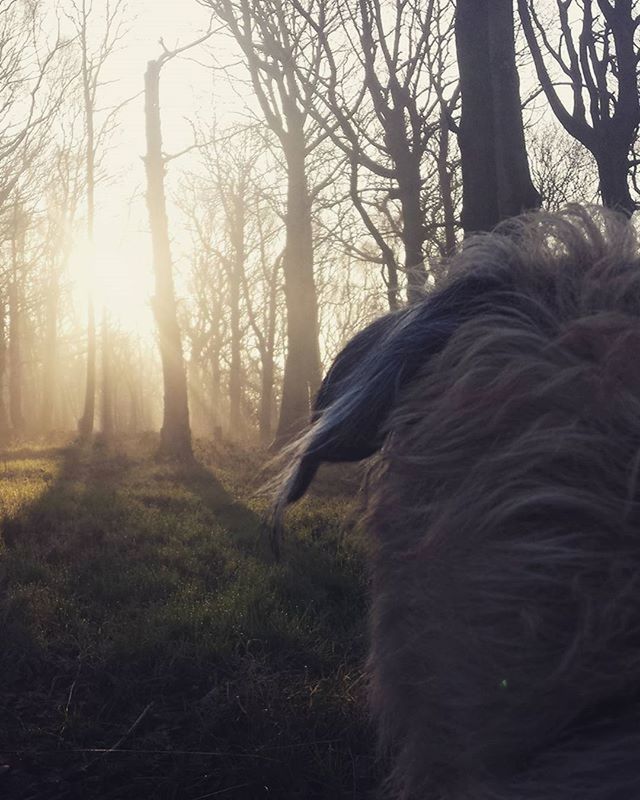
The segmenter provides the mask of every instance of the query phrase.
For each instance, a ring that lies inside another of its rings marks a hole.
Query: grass
[[[380,775],[364,705],[362,669],[366,634],[363,546],[356,532],[344,528],[356,484],[348,474],[321,482],[319,492],[290,513],[284,560],[273,561],[262,527],[265,502],[251,498],[257,461],[239,452],[200,447],[197,466],[182,468],[152,460],[153,440],[122,443],[114,450],[76,446],[23,448],[0,452],[0,674],[0,797],[21,800],[178,798],[184,800],[264,798],[305,800],[373,797]]]

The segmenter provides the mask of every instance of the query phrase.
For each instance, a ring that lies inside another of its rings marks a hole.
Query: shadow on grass
[[[153,462],[145,452],[108,453],[98,448],[76,446],[0,454],[1,462],[48,461],[51,473],[39,478],[25,462],[23,483],[12,471],[6,492],[22,489],[30,502],[2,519],[3,550],[0,554],[0,668],[4,677],[0,697],[0,756],[10,769],[0,773],[0,795],[8,800],[82,798],[239,798],[368,798],[380,779],[362,701],[364,592],[358,554],[345,548],[335,530],[320,545],[310,529],[328,527],[323,509],[303,515],[284,562],[275,565],[262,531],[261,516],[231,495],[209,470],[199,465],[186,468]]]

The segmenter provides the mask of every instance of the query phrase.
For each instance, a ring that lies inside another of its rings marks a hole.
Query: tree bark
[[[259,412],[259,434],[261,443],[265,446],[270,445],[272,437],[273,401],[274,392],[275,366],[274,355],[277,318],[278,272],[277,263],[274,268],[269,287],[269,298],[266,322],[266,330],[261,349],[261,390]]]
[[[398,184],[403,222],[402,236],[405,254],[405,268],[407,285],[407,299],[410,304],[420,301],[424,296],[427,280],[424,258],[424,247],[425,237],[424,216],[421,201],[421,181],[419,164],[415,165],[409,163],[401,167],[397,165]]]
[[[451,176],[449,165],[449,139],[450,135],[447,110],[442,102],[441,105],[440,123],[438,135],[438,154],[437,159],[438,181],[442,203],[442,208],[444,231],[444,255],[452,256],[455,252],[457,246],[456,235],[456,219]]]
[[[159,335],[159,346],[163,372],[164,408],[160,450],[160,455],[181,460],[190,460],[193,456],[192,451],[186,378],[180,330],[178,326],[164,183],[165,163],[162,152],[162,140],[159,95],[160,73],[163,59],[148,62],[145,78],[145,111],[147,152],[145,158],[147,182],[147,202],[150,222],[155,280],[155,293],[153,308]]]
[[[22,385],[23,373],[22,369],[20,304],[17,283],[14,279],[9,286],[9,310],[10,320],[9,343],[9,405],[11,424],[14,433],[20,435],[24,433],[25,423],[22,407]]]
[[[501,220],[540,206],[540,198],[531,181],[524,137],[518,75],[515,60],[513,0],[457,0],[455,28],[462,102],[462,110],[459,134],[463,181],[463,200],[462,223],[465,233],[492,230]]]
[[[231,437],[240,438],[242,431],[242,369],[240,311],[241,279],[245,268],[245,199],[242,195],[242,188],[238,186],[238,190],[232,198],[233,217],[230,221],[233,250],[233,257],[229,272],[229,297],[230,311],[231,355],[229,377],[229,425]]]
[[[102,321],[101,341],[102,343],[102,384],[101,407],[101,432],[103,439],[107,442],[113,438],[114,431],[113,398],[112,347],[107,313],[103,310]]]
[[[59,289],[58,282],[55,278],[50,281],[46,302],[46,313],[45,328],[46,334],[43,376],[43,391],[41,417],[41,426],[43,433],[49,433],[56,422],[58,400],[56,375],[57,367],[58,304],[59,300]]]
[[[82,50],[82,76],[86,131],[87,136],[85,157],[87,200],[87,235],[90,258],[93,258],[95,206],[95,145],[94,108],[95,96],[92,91],[90,67],[88,60],[87,21],[89,12],[83,1],[81,19],[80,42]],[[93,263],[88,263],[87,268],[90,279],[88,306],[87,339],[87,365],[84,406],[83,413],[78,425],[80,437],[85,439],[91,436],[94,428],[96,380],[96,332],[93,290],[91,286],[93,275]]]
[[[78,426],[79,435],[83,439],[90,437],[93,431],[94,424],[95,410],[96,372],[96,336],[95,313],[93,300],[90,296],[88,306],[87,343],[87,365],[85,391],[84,409],[83,414],[79,421]]]
[[[603,204],[608,207],[618,210],[630,218],[636,209],[636,205],[631,196],[629,185],[629,172],[628,141],[617,143],[615,135],[601,137],[605,140],[593,153],[597,166],[599,181],[599,186]]]
[[[422,183],[419,152],[412,152],[408,145],[404,117],[404,108],[397,108],[388,116],[385,133],[385,140],[394,163],[397,183],[397,195],[400,201],[402,212],[402,238],[405,255],[404,261],[406,278],[407,299],[409,303],[419,302],[424,296],[427,279],[424,257],[424,244],[426,237],[421,199]]]
[[[0,299],[0,443],[4,443],[8,442],[10,430],[9,419],[5,402],[5,379],[7,356],[6,327],[6,307],[4,299]]]
[[[285,363],[281,406],[275,445],[280,446],[295,436],[308,421],[311,398],[320,386],[321,368],[318,341],[318,320],[317,297],[313,271],[313,254],[311,206],[307,183],[305,156],[305,139],[301,120],[297,120],[297,112],[293,111],[287,118],[289,133],[285,142],[285,154],[287,166],[287,202],[285,251],[283,260],[284,288],[287,313],[287,354]]]

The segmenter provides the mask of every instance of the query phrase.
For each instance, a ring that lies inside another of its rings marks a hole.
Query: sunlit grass
[[[200,452],[208,467],[182,470],[151,460],[151,448],[124,446],[116,453],[74,448],[5,460],[12,477],[4,478],[0,456],[0,498],[4,542],[0,557],[0,633],[3,642],[0,663],[5,685],[0,707],[4,720],[0,752],[13,751],[16,765],[4,781],[11,791],[44,791],[52,769],[66,791],[80,777],[81,797],[193,797],[245,783],[231,797],[364,797],[377,778],[363,700],[362,662],[365,645],[365,582],[361,544],[356,533],[343,528],[350,500],[325,481],[321,496],[306,502],[291,514],[285,559],[274,562],[261,528],[265,502],[240,475],[257,471],[257,462],[238,452]],[[112,747],[144,711],[144,719],[129,735],[120,755],[97,756],[85,750]],[[225,751],[226,757],[184,755],[196,752]]]

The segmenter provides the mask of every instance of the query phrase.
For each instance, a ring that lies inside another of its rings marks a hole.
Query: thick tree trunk
[[[487,0],[458,0],[456,7],[455,32],[462,102],[462,109],[458,135],[460,148],[463,183],[463,204],[461,220],[465,233],[483,230],[491,230],[499,220],[494,139],[493,101],[490,71]]]
[[[462,111],[459,134],[463,182],[463,200],[462,223],[465,233],[490,230],[500,221],[528,209],[539,207],[540,199],[531,181],[524,139],[518,77],[515,60],[513,0],[457,0],[455,28],[462,102]]]
[[[603,205],[620,211],[628,217],[632,216],[636,208],[636,204],[632,199],[629,187],[629,170],[628,147],[626,142],[619,143],[615,141],[615,137],[610,137],[608,141],[603,143],[594,153],[598,171],[600,189]]]
[[[153,308],[158,329],[160,353],[163,372],[164,398],[164,409],[160,451],[161,455],[182,460],[190,460],[192,456],[186,377],[180,332],[177,317],[164,184],[165,163],[163,158],[159,96],[159,81],[162,61],[149,61],[145,75],[145,109],[147,152],[145,158],[147,181],[147,197],[152,243],[155,280],[155,293]]]
[[[283,264],[285,297],[287,313],[287,354],[285,364],[281,406],[276,438],[276,447],[284,444],[296,435],[308,421],[311,398],[320,386],[321,372],[318,338],[318,319],[317,298],[313,272],[313,256],[311,206],[307,184],[305,158],[305,140],[301,121],[288,119],[290,126],[285,149],[288,188],[287,195],[286,240]]]
[[[487,9],[488,14],[489,60],[492,90],[498,197],[498,212],[502,220],[540,206],[540,196],[533,184],[530,173],[525,142],[518,71],[516,65],[513,0],[488,0]]]

